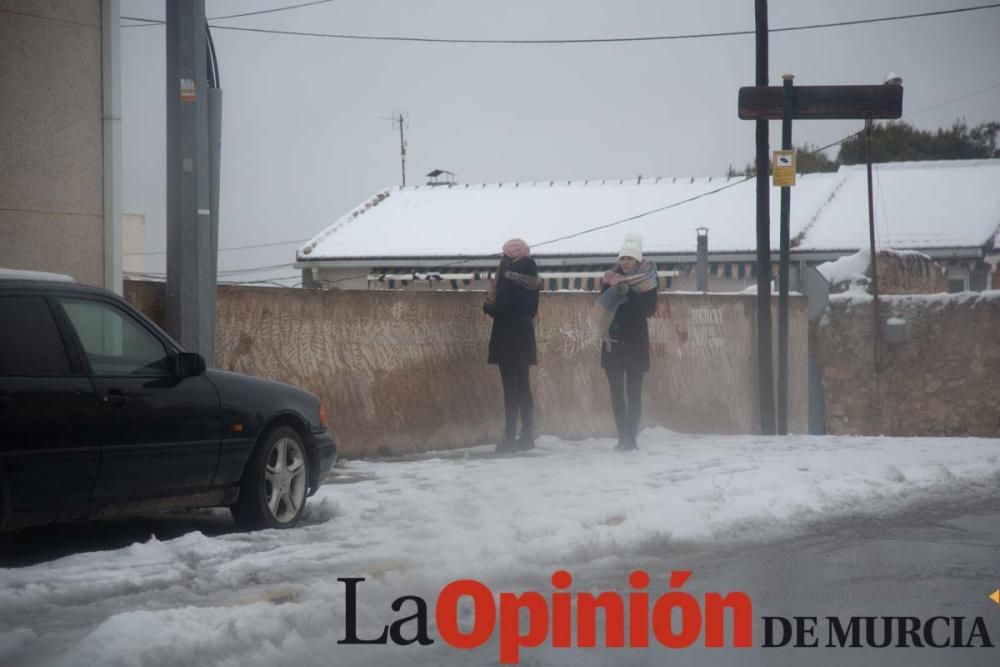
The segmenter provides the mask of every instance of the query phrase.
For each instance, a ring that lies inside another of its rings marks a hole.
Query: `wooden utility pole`
[[[774,404],[771,311],[770,221],[768,180],[769,168],[769,157],[768,120],[761,119],[756,121],[757,212],[756,217],[757,249],[757,348],[760,430],[761,434],[773,434],[775,430],[775,408]],[[768,86],[768,17],[767,0],[755,0],[756,32],[756,86],[763,87]]]
[[[393,125],[398,127],[399,131],[402,181],[402,186],[406,186],[406,144],[404,134],[404,127],[406,120],[403,114],[401,113],[393,116]]]

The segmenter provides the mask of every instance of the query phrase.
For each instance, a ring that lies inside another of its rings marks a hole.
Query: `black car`
[[[183,351],[166,333],[122,299],[106,291],[61,280],[23,280],[0,276],[0,530],[47,522],[131,512],[200,507],[228,507],[242,528],[290,527],[300,521],[307,497],[317,490],[336,459],[336,446],[318,397],[288,385],[208,368],[200,355]]]

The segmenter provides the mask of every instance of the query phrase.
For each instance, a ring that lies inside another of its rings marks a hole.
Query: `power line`
[[[936,109],[947,105],[956,102],[1000,88],[1000,82],[974,92],[961,95],[930,106],[909,113],[902,116],[900,120],[907,119],[924,112]],[[813,150],[819,152],[841,144],[862,134],[863,134],[864,128],[841,139]]]
[[[680,201],[612,222],[585,229],[579,232],[537,243],[532,246],[537,248],[561,241],[572,239],[586,234],[616,226],[687,204],[705,197],[713,195],[752,179],[741,179],[712,190],[704,192]]]
[[[307,238],[305,239],[283,241],[227,247],[218,249],[219,252],[244,250],[249,249],[273,247],[284,245],[300,244],[310,240]],[[166,250],[156,250],[158,251],[136,252],[128,252],[122,254],[126,256],[145,256],[166,254]]]
[[[229,275],[236,275],[250,273],[279,270],[291,267],[293,263],[287,262],[286,263],[266,266],[219,270],[217,272],[218,277]],[[161,277],[165,277],[166,274],[162,272],[133,272],[134,274]]]
[[[206,20],[221,20],[273,13],[291,10],[333,2],[337,0],[311,0],[313,1],[286,6],[263,10],[221,16],[209,17]],[[127,17],[123,16],[122,19],[137,21],[141,21],[142,25],[125,25],[121,27],[147,27],[164,24],[164,21],[134,17]]]
[[[996,84],[974,92],[962,95],[928,107],[923,108],[905,115],[906,118],[945,106],[954,102],[959,101],[978,95],[1000,88],[1000,83],[996,83]]]
[[[130,24],[121,26],[124,28],[137,27],[148,27],[165,25],[165,20],[159,19],[151,19],[140,17],[120,16],[120,20],[129,20],[142,23],[140,25]]]
[[[218,25],[211,25],[215,29],[272,34],[350,40],[453,44],[534,45],[559,45],[663,41],[755,35],[755,30],[746,30],[667,35],[566,39],[463,39],[345,34],[284,30]],[[769,29],[768,33],[778,33],[858,25],[939,16],[998,8],[1000,3],[970,7],[874,18],[774,28]],[[165,23],[150,19],[122,16],[126,20],[141,21],[149,25]]]
[[[751,180],[756,177],[752,177],[745,179],[741,179],[712,190],[660,207],[608,223],[585,229],[581,231],[568,235],[530,244],[532,248],[541,247],[619,225],[670,209],[713,195]],[[501,253],[495,253],[483,256],[469,257],[438,265],[434,269],[442,269],[457,266],[471,262],[499,258]],[[324,287],[347,281],[365,278],[371,273],[367,273],[344,277],[333,280],[318,280]]]
[[[714,195],[728,189],[752,180],[758,177],[754,175],[744,179],[737,180],[715,189],[676,202],[608,223],[603,224],[588,228],[575,233],[531,244],[532,249],[571,239],[601,230],[606,229],[684,205],[700,199]],[[489,255],[478,257],[470,257],[439,265],[435,268],[439,269],[448,268],[471,262],[500,257],[500,252]],[[322,280],[316,281],[325,287],[347,281],[365,278],[370,274],[366,273],[329,280]],[[853,133],[818,150],[823,150],[844,142],[858,134]]]
[[[267,266],[251,267],[236,269],[219,270],[217,275],[234,275],[244,273],[249,273],[261,271],[274,270],[292,267],[292,262],[287,262],[285,263]]]
[[[242,285],[263,284],[267,283],[282,287],[289,287],[289,285],[279,283],[278,281],[297,280],[301,280],[301,274],[294,274],[296,275],[282,276],[273,278],[256,280],[228,281],[222,281],[222,284],[233,285]]]
[[[236,18],[273,13],[291,10],[333,2],[337,0],[311,0],[313,1],[269,9],[228,15],[223,16],[209,17],[208,20],[219,20]]]

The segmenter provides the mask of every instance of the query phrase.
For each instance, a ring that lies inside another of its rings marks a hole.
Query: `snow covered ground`
[[[326,485],[310,501],[306,524],[295,530],[207,536],[195,532],[167,542],[153,540],[112,551],[79,554],[29,567],[0,569],[0,664],[12,667],[28,665],[316,665],[469,663],[440,642],[428,648],[344,646],[344,588],[337,577],[367,577],[359,590],[359,630],[369,637],[396,618],[388,606],[397,596],[420,595],[432,603],[444,583],[474,577],[494,590],[551,590],[547,577],[555,570],[620,572],[622,581],[636,561],[803,534],[830,520],[858,516],[879,518],[915,508],[997,497],[1000,483],[1000,439],[696,436],[655,429],[641,433],[638,453],[614,452],[611,439],[573,443],[542,437],[538,451],[500,458],[481,447],[408,461],[349,461],[335,471],[340,483]],[[496,652],[477,658],[496,665]]]

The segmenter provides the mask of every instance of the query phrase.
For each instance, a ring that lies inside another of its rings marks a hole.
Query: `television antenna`
[[[394,111],[390,117],[383,117],[381,118],[391,120],[393,129],[398,129],[399,133],[402,183],[402,187],[406,185],[406,150],[407,144],[405,138],[405,128],[409,128],[409,114],[405,111]]]

